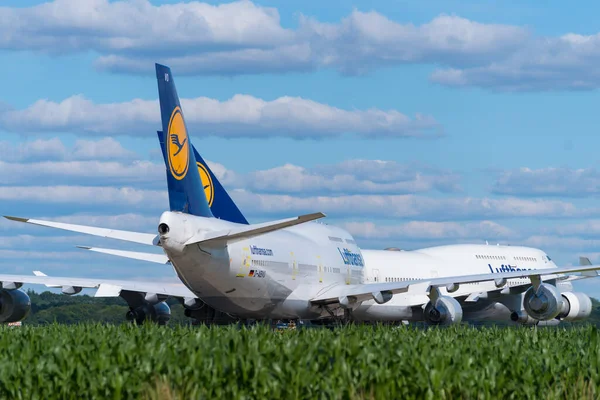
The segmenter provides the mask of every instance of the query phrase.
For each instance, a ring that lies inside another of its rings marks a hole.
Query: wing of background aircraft
[[[85,288],[98,289],[94,297],[118,297],[121,291],[126,291],[144,293],[149,293],[181,298],[197,298],[184,284],[170,283],[150,282],[127,280],[116,280],[106,279],[84,278],[60,277],[48,276],[37,271],[35,275],[18,275],[0,274],[0,284],[2,288],[10,289],[19,287],[23,284],[36,284],[45,285],[48,287],[62,287]]]
[[[460,285],[475,283],[490,282],[498,289],[504,287],[507,279],[528,278],[534,286],[541,282],[556,279],[562,274],[596,271],[600,269],[600,265],[585,265],[574,267],[564,267],[534,270],[527,270],[489,274],[482,274],[435,278],[401,282],[377,283],[354,285],[335,286],[325,291],[311,300],[312,303],[321,305],[350,303],[371,300],[381,302],[392,295],[401,293],[428,294],[435,288],[446,288],[452,297],[456,297],[482,291],[481,287],[460,289]],[[406,305],[421,305],[422,301]]]

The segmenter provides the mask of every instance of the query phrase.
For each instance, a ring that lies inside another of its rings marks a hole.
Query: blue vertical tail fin
[[[192,145],[192,148],[207,201],[214,217],[228,221],[241,224],[248,224],[247,220],[212,171],[209,166],[196,150],[195,146]],[[166,156],[162,131],[157,132],[165,163],[168,162]]]
[[[160,140],[165,161],[169,196],[170,210],[183,212],[198,216],[207,217],[213,216],[208,203],[201,180],[192,146],[170,68],[156,63],[156,74],[158,85],[162,124],[162,133]]]

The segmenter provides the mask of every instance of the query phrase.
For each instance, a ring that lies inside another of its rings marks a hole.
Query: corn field
[[[600,351],[599,332],[595,327],[561,328],[477,328],[462,326],[443,329],[421,329],[402,327],[354,326],[332,329],[305,329],[293,331],[276,331],[263,327],[174,327],[115,325],[52,325],[41,327],[0,327],[0,397],[15,399],[82,398],[211,399],[300,399],[517,398],[597,398],[600,393]]]

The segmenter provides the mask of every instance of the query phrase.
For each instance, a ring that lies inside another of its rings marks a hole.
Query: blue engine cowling
[[[0,323],[18,322],[26,318],[30,311],[31,307],[31,301],[27,293],[19,289],[14,289],[10,290],[4,289],[0,291]]]
[[[156,322],[160,325],[166,325],[171,317],[170,307],[164,302],[159,302],[153,305],[148,304],[135,308],[130,309],[125,316],[127,320],[141,324],[146,320]]]

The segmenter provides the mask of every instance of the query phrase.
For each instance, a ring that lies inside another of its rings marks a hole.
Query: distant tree
[[[86,295],[79,295],[71,296],[49,292],[36,293],[32,290],[27,290],[28,295],[31,299],[31,311],[24,323],[31,325],[42,325],[56,322],[66,324],[71,324],[87,322],[126,323],[125,315],[129,308],[126,302],[121,298],[97,298]],[[170,298],[167,302],[171,308],[171,324],[187,324],[191,322],[189,318],[185,317],[183,308],[177,300]]]

